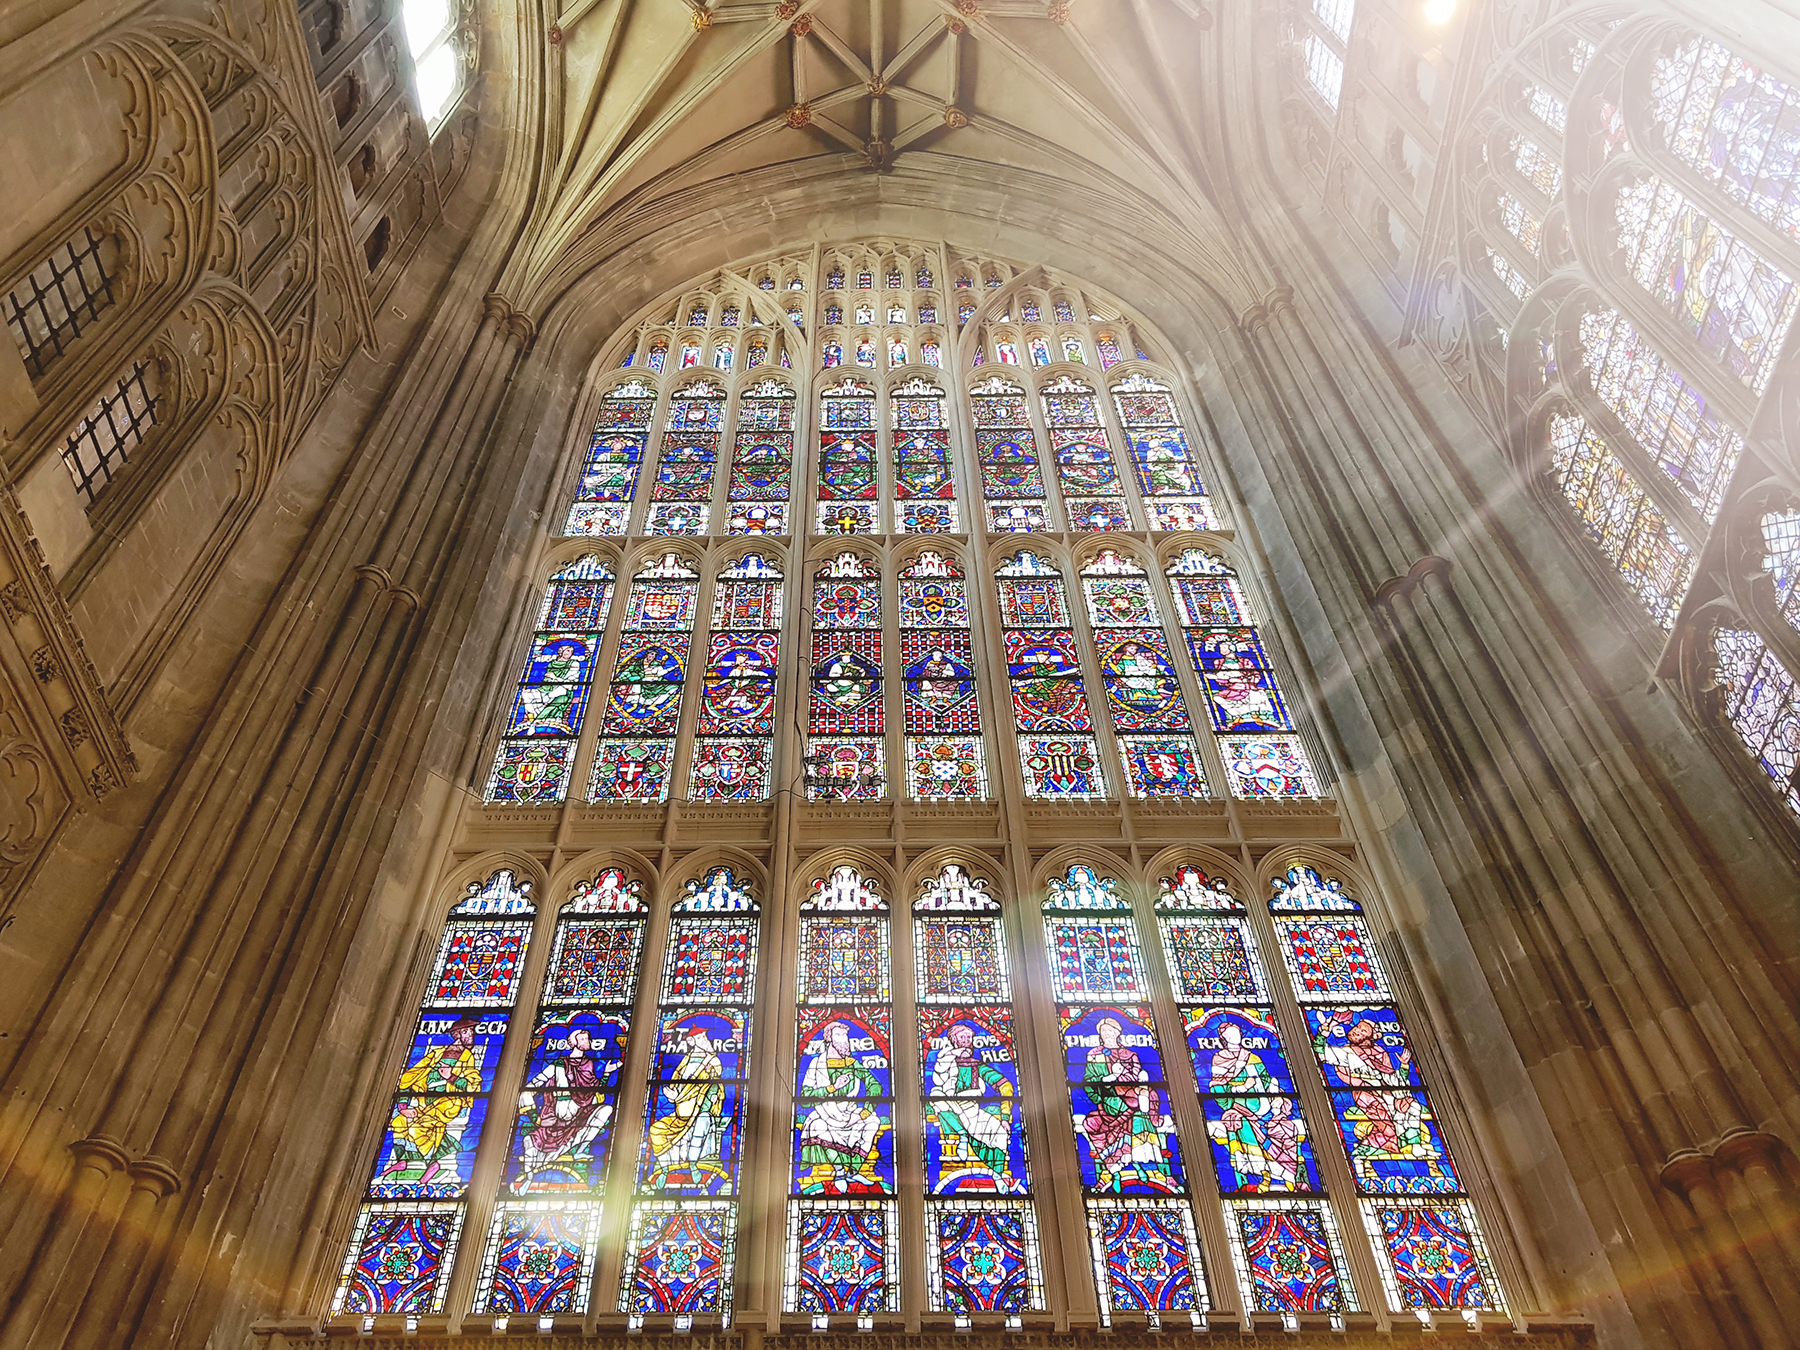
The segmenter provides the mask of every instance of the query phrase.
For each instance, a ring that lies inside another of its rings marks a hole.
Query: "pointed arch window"
[[[847,552],[818,570],[814,580],[808,720],[807,793],[811,800],[878,799],[885,795],[885,739],[883,641],[880,568],[858,554]]]
[[[670,553],[633,577],[609,688],[589,790],[590,801],[665,801],[668,796],[696,613],[699,577],[676,553]]]
[[[853,379],[826,387],[821,394],[821,425],[815,530],[821,534],[871,534],[879,532],[878,507],[880,493],[876,455],[875,393],[872,387]]]
[[[1153,530],[1211,530],[1219,525],[1200,476],[1199,467],[1168,385],[1136,373],[1113,387],[1113,398],[1125,432],[1130,460]]]
[[[1126,785],[1134,797],[1199,797],[1210,795],[1173,657],[1147,571],[1110,550],[1103,550],[1080,571],[1081,584]]]
[[[728,867],[687,883],[684,896],[673,907],[659,996],[657,1041],[653,1054],[635,1198],[627,1228],[619,1306],[635,1330],[649,1314],[675,1314],[677,1330],[690,1330],[695,1315],[717,1316],[728,1327],[732,1316],[743,1124],[760,933],[759,908],[750,890]]]
[[[1003,1313],[1015,1321],[1024,1310],[1044,1307],[1040,1249],[1021,1102],[1018,1039],[1012,1008],[1011,966],[999,904],[988,894],[986,883],[952,862],[924,883],[912,910],[921,1069],[929,1307],[965,1318],[981,1313]]]
[[[603,397],[573,505],[565,523],[566,535],[620,535],[625,534],[645,450],[656,397],[654,389],[639,380],[618,386]],[[651,347],[649,360],[652,371],[660,371],[668,343],[660,338]]]
[[[546,591],[524,670],[519,679],[485,794],[489,801],[522,804],[556,802],[564,798],[612,596],[613,576],[610,567],[590,553],[557,572]]]
[[[1235,573],[1220,560],[1200,549],[1182,552],[1166,571],[1189,654],[1202,690],[1233,795],[1248,798],[1319,796],[1308,753],[1295,729],[1269,657]]]
[[[1045,483],[1035,438],[1026,407],[1024,388],[998,375],[972,385],[969,396],[975,428],[975,449],[981,472],[989,532],[1028,532],[1049,530]]]
[[[1183,1020],[1205,1118],[1233,1261],[1246,1306],[1261,1313],[1340,1313],[1358,1307],[1337,1226],[1314,1156],[1314,1145],[1283,1043],[1265,970],[1245,909],[1222,882],[1188,865],[1161,879],[1156,905],[1163,951]]]
[[[437,948],[420,1011],[334,1297],[332,1313],[429,1315],[442,1312],[465,1217],[467,1192],[513,1007],[517,1000],[535,914],[528,883],[516,883],[513,874],[502,869],[484,885],[471,883],[467,896],[452,909]]]
[[[950,462],[949,437],[944,391],[927,380],[913,379],[889,391],[894,467],[894,529],[901,533],[950,533],[960,529],[955,484]]]
[[[812,895],[801,905],[798,962],[795,1098],[784,1308],[813,1314],[815,1330],[824,1330],[833,1314],[871,1315],[899,1311],[898,1219],[893,1141],[892,1000],[888,905],[875,885],[846,864],[814,883]]]
[[[727,532],[731,535],[787,535],[789,500],[791,494],[796,398],[793,389],[780,380],[766,379],[740,394],[728,491]]]
[[[899,573],[899,613],[908,794],[913,800],[965,800],[988,796],[986,760],[965,582],[960,568],[937,552],[921,553]]]
[[[1205,1269],[1189,1197],[1186,1165],[1171,1114],[1163,1061],[1135,917],[1114,880],[1078,863],[1049,882],[1043,912],[1093,1264],[1103,1326],[1122,1313],[1142,1313],[1153,1328],[1168,1314],[1185,1314],[1202,1327],[1209,1304]]]
[[[760,555],[752,553],[720,572],[715,587],[710,644],[694,736],[688,795],[694,801],[765,801],[770,794],[783,601],[783,575]]]
[[[646,913],[639,882],[614,867],[579,885],[557,921],[540,1004],[526,1053],[525,1078],[519,1097],[499,1198],[490,1226],[474,1303],[475,1313],[536,1316],[587,1311],[601,1229],[601,1213],[618,1101],[642,959]]]
[[[1026,792],[1029,797],[1074,800],[1101,799],[1107,795],[1063,579],[1055,567],[1027,549],[995,569],[1004,643]]]
[[[1501,1309],[1504,1305],[1475,1211],[1445,1142],[1380,957],[1359,903],[1311,866],[1300,865],[1274,881],[1269,907],[1289,985],[1302,1009],[1313,1050],[1361,1201],[1362,1218],[1378,1256],[1391,1307],[1398,1309]]]
[[[714,477],[718,463],[725,396],[722,385],[701,379],[676,391],[669,410],[668,423],[661,445],[645,533],[658,536],[700,536],[707,532]]]
[[[1093,388],[1068,376],[1063,376],[1042,387],[1041,398],[1064,509],[1071,529],[1089,531],[1123,530],[1131,528],[1123,486]]]

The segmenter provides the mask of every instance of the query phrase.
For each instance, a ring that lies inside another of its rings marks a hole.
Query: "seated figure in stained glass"
[[[1011,1149],[1014,1133],[1014,1085],[1009,1075],[976,1049],[977,1027],[966,1019],[954,1022],[930,1052],[927,1087],[933,1098],[954,1098],[929,1102],[927,1110],[938,1131],[939,1192],[955,1189],[972,1168],[992,1174],[994,1188],[1007,1193],[1017,1188],[1011,1172]]]

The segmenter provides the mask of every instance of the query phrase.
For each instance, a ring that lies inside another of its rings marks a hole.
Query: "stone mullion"
[[[466,1188],[462,1238],[452,1276],[446,1288],[445,1312],[455,1330],[472,1307],[491,1223],[504,1191],[504,1166],[510,1146],[528,1049],[547,978],[549,954],[562,910],[546,895],[537,897],[533,929],[516,996],[510,1008],[508,1030],[489,1093],[487,1113],[474,1165]]]
[[[1231,1320],[1248,1320],[1252,1311],[1244,1306],[1236,1275],[1196,1068],[1188,1048],[1186,1023],[1180,1011],[1176,982],[1168,967],[1159,923],[1146,886],[1132,886],[1131,912],[1140,936],[1140,947],[1150,979],[1149,996],[1163,1061],[1165,1087],[1186,1163],[1188,1199],[1201,1239],[1211,1312]]]
[[[1054,1312],[1057,1332],[1098,1327],[1099,1315],[1078,1150],[1073,1134],[1062,1039],[1042,909],[1043,892],[1033,878],[1028,834],[1021,821],[1015,828],[1011,857],[1012,886],[1018,911],[1019,957],[1014,985],[1015,1018],[1021,1015],[1031,1029],[1032,1063],[1041,1089],[1031,1113],[1048,1148],[1033,1168],[1034,1194],[1038,1203],[1041,1247],[1045,1265],[1046,1301]]]
[[[590,1335],[599,1318],[618,1310],[625,1244],[631,1211],[637,1197],[636,1177],[660,1029],[662,979],[672,925],[670,910],[678,897],[664,877],[652,885],[645,877],[648,903],[638,984],[633,1004],[631,1040],[621,1074],[611,1145],[611,1155],[604,1182],[601,1230],[603,1237],[597,1253],[584,1329]]]
[[[1645,1142],[1654,1153],[1641,1161],[1648,1171],[1686,1134],[1671,1107],[1663,1104],[1669,1057],[1655,1043],[1645,1046],[1640,1026],[1649,1013],[1642,1011],[1636,1021],[1621,1004],[1618,996],[1634,984],[1630,971],[1606,972],[1584,933],[1605,931],[1550,903],[1538,909],[1547,927],[1546,945],[1568,960],[1578,990],[1585,994],[1604,1032],[1603,1051],[1615,1102],[1615,1120],[1639,1121],[1648,1133]],[[1512,777],[1498,760],[1494,769],[1502,775],[1498,796],[1511,799],[1524,820],[1538,816],[1537,801],[1522,783],[1515,788],[1505,781]],[[1515,860],[1556,869],[1553,855],[1539,854],[1530,838],[1518,838],[1507,849]],[[1408,643],[1416,653],[1457,649],[1431,637],[1432,623],[1422,615],[1415,625],[1420,639]],[[1545,898],[1570,893],[1578,884],[1573,877],[1535,879],[1532,889]],[[1568,838],[1570,834],[1539,818],[1529,831],[1539,839]],[[1448,688],[1453,681],[1443,670],[1426,670],[1427,678]],[[1728,1267],[1720,1269],[1741,1299],[1740,1282]],[[1497,727],[1481,736],[1488,744],[1502,744]],[[1605,1129],[1602,1117],[1590,1117],[1590,1128]],[[1466,704],[1466,714],[1476,714],[1485,704]],[[1756,1289],[1750,1299],[1766,1301],[1766,1296]],[[1773,1316],[1772,1307],[1764,1313],[1765,1324]]]

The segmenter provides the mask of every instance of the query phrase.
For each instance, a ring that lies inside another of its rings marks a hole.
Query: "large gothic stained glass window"
[[[875,393],[873,387],[854,380],[847,380],[822,390],[815,530],[821,534],[871,534],[879,532],[879,480],[876,455]]]
[[[667,425],[659,451],[649,513],[644,528],[645,534],[665,536],[697,536],[707,534],[714,479],[718,463],[725,398],[723,386],[709,381],[697,381],[676,391],[670,406]]]
[[[1167,570],[1189,654],[1200,683],[1234,796],[1250,798],[1317,797],[1319,792],[1306,749],[1294,727],[1251,610],[1234,572],[1217,558],[1201,549],[1184,550]]]
[[[1081,570],[1081,583],[1114,732],[1129,791],[1135,797],[1197,797],[1207,795],[1207,786],[1184,698],[1147,572],[1111,550],[1103,550]]]
[[[639,380],[618,386],[603,397],[574,501],[564,526],[568,535],[621,535],[626,533],[656,400],[655,389]],[[660,372],[661,362],[653,350],[651,357],[652,368]]]
[[[642,955],[646,911],[639,884],[614,867],[579,885],[557,922],[537,1019],[532,1029],[499,1200],[490,1227],[474,1305],[476,1312],[541,1316],[586,1311],[601,1231],[601,1207]]]
[[[1504,1305],[1474,1209],[1445,1142],[1361,905],[1312,867],[1301,864],[1275,881],[1269,908],[1291,989],[1300,1006],[1359,1196],[1364,1224],[1379,1256],[1390,1305],[1396,1309],[1499,1309]]]
[[[955,484],[950,462],[950,449],[945,397],[941,389],[923,379],[912,379],[889,391],[894,469],[894,531],[901,533],[948,533],[959,529]]]
[[[748,888],[723,866],[687,884],[684,897],[674,904],[658,1002],[658,1033],[651,1066],[635,1198],[627,1228],[619,1307],[640,1327],[646,1314],[715,1315],[728,1321],[732,1312],[745,1087],[748,1073],[760,928],[757,906]]]
[[[499,871],[484,885],[471,884],[468,896],[452,909],[434,958],[423,1001],[333,1301],[333,1312],[365,1315],[441,1313],[464,1221],[467,1192],[513,1007],[517,1000],[535,913],[527,884],[516,884],[511,872]]]
[[[965,580],[955,564],[936,551],[924,551],[899,571],[899,614],[908,795],[915,800],[963,800],[988,796],[986,757]]]
[[[1005,650],[1026,793],[1030,797],[1082,800],[1107,796],[1064,580],[1055,568],[1030,551],[1021,551],[996,569]]]
[[[589,791],[590,800],[664,801],[668,796],[696,613],[699,577],[677,554],[671,552],[633,577],[608,693]]]
[[[1182,1016],[1199,1091],[1234,1264],[1246,1305],[1256,1311],[1337,1313],[1357,1306],[1334,1216],[1325,1200],[1314,1148],[1276,1018],[1265,970],[1244,908],[1224,884],[1191,866],[1161,880],[1157,906],[1164,955]]]
[[[885,733],[881,569],[858,553],[846,552],[817,572],[813,588],[810,681],[807,727],[808,796],[816,800],[875,799],[885,795]]]
[[[1154,1327],[1166,1313],[1183,1313],[1200,1324],[1208,1307],[1207,1284],[1188,1191],[1187,1169],[1171,1115],[1163,1061],[1136,922],[1115,880],[1078,863],[1050,882],[1043,909],[1079,1169],[1103,1324],[1110,1325],[1121,1312],[1143,1313]]]
[[[817,881],[801,909],[798,961],[795,1100],[784,1307],[820,1318],[898,1311],[899,1237],[893,1140],[892,1005],[889,908],[876,887],[848,865]]]
[[[783,576],[759,554],[752,553],[722,570],[715,584],[711,636],[694,734],[688,796],[695,801],[758,801],[770,795],[783,604]]]
[[[969,393],[975,428],[975,449],[980,468],[990,533],[1048,530],[1046,488],[1034,433],[1026,410],[1025,389],[998,376],[974,384]]]
[[[794,449],[796,398],[793,390],[783,382],[771,378],[751,387],[740,394],[728,491],[727,529],[730,535],[760,534],[787,535]]]
[[[1002,919],[984,881],[949,863],[923,885],[913,908],[924,1132],[923,1136],[930,1307],[964,1316],[980,1313],[1018,1314],[1043,1305],[1043,1278],[1020,1092],[1018,1030],[1013,1017],[1011,971]]]
[[[597,557],[589,554],[555,573],[540,609],[525,668],[519,680],[486,791],[488,800],[511,803],[556,802],[565,796],[613,589],[612,571]]]

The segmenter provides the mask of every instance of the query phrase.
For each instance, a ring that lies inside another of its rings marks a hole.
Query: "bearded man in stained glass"
[[[962,1100],[933,1102],[928,1108],[937,1120],[941,1136],[942,1166],[947,1176],[964,1165],[964,1155],[992,1172],[1000,1190],[1012,1190],[1008,1151],[1011,1139],[1013,1086],[1002,1071],[985,1061],[974,1047],[975,1031],[968,1023],[954,1023],[941,1043],[933,1049],[930,1071],[930,1094],[935,1097],[954,1097]]]
[[[534,661],[526,676],[531,682],[519,690],[518,707],[509,734],[554,734],[571,735],[575,733],[575,706],[586,677],[587,650],[585,644],[571,640],[561,640]]]
[[[723,1067],[720,1055],[703,1028],[695,1027],[688,1031],[683,1054],[672,1075],[672,1081],[663,1085],[660,1094],[670,1107],[669,1111],[653,1120],[649,1127],[649,1145],[660,1167],[707,1162],[720,1163],[719,1113],[724,1102]]]
[[[478,1093],[482,1091],[481,1070],[483,1055],[473,1047],[477,1022],[474,1017],[466,1015],[457,1019],[449,1029],[449,1044],[432,1047],[402,1073],[398,1089],[404,1093]]]
[[[1136,1052],[1123,1043],[1123,1026],[1115,1017],[1102,1017],[1095,1026],[1100,1044],[1089,1049],[1082,1077],[1095,1107],[1079,1123],[1089,1142],[1098,1176],[1098,1189],[1119,1189],[1130,1176],[1148,1179],[1159,1173],[1169,1179],[1169,1167],[1162,1146],[1167,1119],[1158,1116],[1155,1090],[1147,1085],[1149,1079]]]
[[[553,1168],[585,1179],[587,1164],[582,1152],[606,1128],[614,1107],[601,1099],[602,1080],[593,1059],[591,1032],[577,1026],[569,1031],[565,1055],[547,1064],[527,1082],[519,1100],[521,1123],[536,1121],[532,1128],[521,1133],[519,1172],[512,1185],[515,1193],[524,1193],[539,1172]]]
[[[1380,1044],[1380,1027],[1368,1018],[1357,1018],[1349,1009],[1337,1009],[1313,1039],[1318,1060],[1353,1090],[1352,1098],[1365,1117],[1357,1131],[1356,1152],[1388,1158],[1428,1154],[1432,1151],[1425,1126],[1423,1101],[1408,1089],[1413,1080],[1410,1049],[1402,1047],[1395,1055]],[[1397,1091],[1378,1091],[1369,1089],[1402,1089]]]

